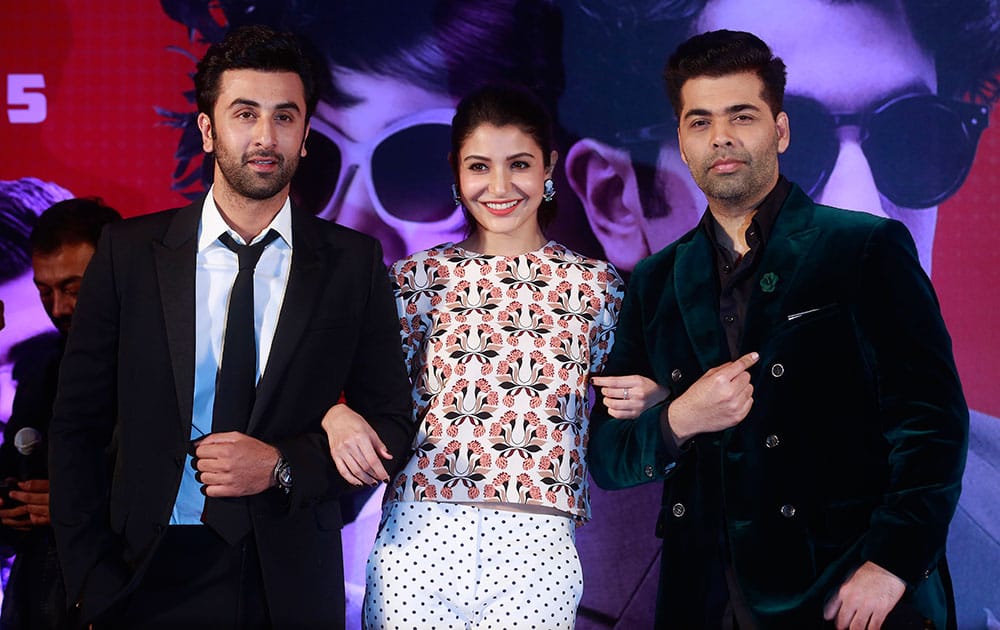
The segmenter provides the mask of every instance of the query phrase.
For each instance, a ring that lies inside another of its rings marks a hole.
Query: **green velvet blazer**
[[[950,595],[944,557],[947,528],[958,500],[968,438],[968,412],[953,359],[951,345],[931,283],[921,268],[910,233],[898,222],[815,204],[796,185],[781,209],[759,266],[744,325],[741,352],[759,351],[761,360],[751,369],[755,403],[746,419],[726,431],[698,435],[679,449],[667,449],[660,422],[662,404],[629,421],[613,420],[599,402],[592,415],[588,456],[591,473],[599,486],[614,489],[662,479],[664,488],[656,534],[664,539],[657,616],[657,627],[692,628],[701,626],[706,578],[724,529],[734,574],[751,612],[762,627],[821,628],[823,605],[855,568],[869,559],[906,581],[908,588],[901,605],[946,628]],[[606,375],[643,374],[670,388],[667,405],[708,370],[731,359],[720,320],[714,252],[703,230],[698,228],[636,266],[622,310]]]

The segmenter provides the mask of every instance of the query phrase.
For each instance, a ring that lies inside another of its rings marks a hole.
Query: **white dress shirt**
[[[204,201],[198,233],[195,291],[196,316],[195,323],[195,371],[191,439],[196,440],[211,432],[217,375],[221,362],[230,293],[239,268],[237,254],[226,247],[217,237],[227,231],[239,244],[248,244],[224,222],[210,190]],[[256,266],[254,277],[254,318],[257,353],[256,380],[260,379],[266,367],[287,284],[293,248],[290,203],[288,199],[269,225],[251,240],[251,244],[259,241],[273,228],[280,236],[266,246]],[[204,502],[201,485],[195,478],[192,457],[188,454],[180,486],[170,520],[171,524],[199,524]]]

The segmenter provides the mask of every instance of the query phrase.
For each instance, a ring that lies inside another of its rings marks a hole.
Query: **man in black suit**
[[[101,230],[107,224],[121,219],[119,213],[97,199],[75,198],[57,202],[42,213],[30,234],[32,278],[42,304],[58,333],[37,335],[16,345],[19,356],[12,372],[18,384],[10,419],[4,429],[0,453],[0,476],[9,492],[0,501],[0,544],[16,555],[5,589],[0,624],[4,628],[59,628],[66,622],[65,593],[50,523],[48,475],[45,444],[55,398],[58,372],[66,337],[70,329],[80,283],[86,268],[94,253]]]
[[[411,440],[409,387],[402,363],[396,316],[379,245],[373,239],[293,210],[288,199],[289,182],[302,156],[316,97],[315,76],[296,39],[261,26],[235,29],[200,62],[195,77],[203,149],[214,156],[215,182],[206,197],[190,206],[125,221],[105,231],[84,281],[62,368],[50,437],[52,516],[69,599],[77,607],[79,623],[128,627],[343,627],[344,604],[338,496],[352,486],[334,467],[320,421],[341,395],[360,415],[341,419],[342,429],[393,462],[401,462]]]

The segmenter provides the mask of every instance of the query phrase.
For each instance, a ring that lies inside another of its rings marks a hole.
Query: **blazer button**
[[[771,373],[773,377],[778,378],[782,377],[785,372],[785,369],[782,364],[778,363],[774,363],[771,368]]]
[[[765,446],[770,449],[777,447],[780,443],[780,440],[777,435],[772,434],[765,437]]]
[[[686,511],[685,506],[681,503],[678,502],[672,506],[672,514],[677,518],[683,517]]]
[[[680,369],[675,369],[671,371],[670,377],[673,382],[679,382],[683,376]]]
[[[780,511],[783,517],[788,518],[794,517],[796,513],[796,508],[790,504],[786,504],[780,507]]]
[[[654,467],[651,465],[646,465],[644,469],[644,473],[646,477],[652,479],[654,476]]]

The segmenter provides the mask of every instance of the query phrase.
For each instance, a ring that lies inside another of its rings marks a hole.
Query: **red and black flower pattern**
[[[399,313],[403,346],[414,392],[414,418],[418,425],[413,457],[393,481],[386,501],[512,502],[553,507],[584,521],[590,514],[585,458],[590,403],[588,377],[602,369],[611,345],[625,287],[611,264],[583,257],[552,241],[536,251],[514,257],[482,255],[448,243],[396,262],[391,273]]]

